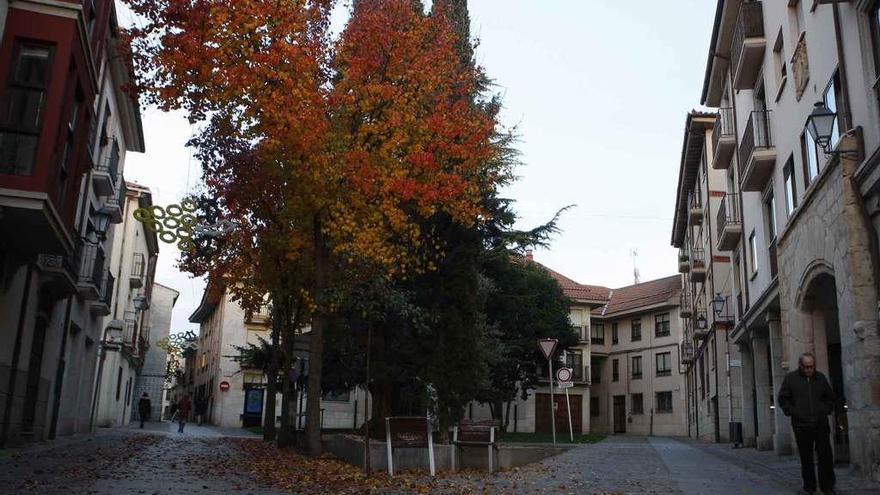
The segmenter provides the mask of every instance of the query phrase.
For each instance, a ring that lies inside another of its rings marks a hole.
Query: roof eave
[[[717,43],[724,5],[724,0],[718,0],[716,8],[716,13],[713,25],[713,29],[708,52],[707,61],[701,97],[701,104],[705,105],[707,100],[712,74],[715,56],[715,47]]]

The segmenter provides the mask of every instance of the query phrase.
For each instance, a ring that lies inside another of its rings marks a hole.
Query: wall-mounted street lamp
[[[720,293],[716,293],[716,295],[712,301],[713,312],[716,317],[716,319],[720,317],[726,303],[725,299]]]
[[[811,137],[818,146],[820,146],[825,154],[840,157],[858,157],[860,152],[858,149],[832,149],[832,145],[831,141],[838,118],[838,114],[827,107],[823,101],[819,101],[815,103],[813,110],[807,119],[805,126]]]
[[[703,330],[707,329],[708,324],[707,319],[705,315],[701,315],[697,318],[696,322],[698,330]]]
[[[106,235],[111,221],[111,217],[109,213],[107,213],[102,210],[97,212],[93,214],[92,218],[94,222],[94,231],[99,240],[103,240],[106,239]]]
[[[133,304],[136,310],[141,311],[145,310],[149,308],[149,303],[145,296],[141,295],[138,295],[133,298]]]

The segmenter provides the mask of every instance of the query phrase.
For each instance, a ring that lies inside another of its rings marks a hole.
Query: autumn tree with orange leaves
[[[467,228],[487,219],[480,201],[508,171],[493,165],[495,119],[474,102],[482,75],[459,51],[461,42],[446,15],[424,15],[422,3],[412,0],[361,0],[355,3],[349,21],[338,39],[331,38],[328,22],[335,0],[126,0],[145,22],[129,34],[145,100],[165,110],[186,110],[190,120],[204,127],[193,143],[203,163],[206,195],[217,199],[221,213],[241,225],[221,251],[192,265],[193,272],[217,272],[233,286],[247,286],[254,277],[266,281],[250,288],[266,289],[278,273],[297,273],[312,310],[308,396],[307,445],[310,455],[320,454],[320,412],[323,336],[333,309],[325,294],[346,280],[346,266],[394,280],[433,270],[448,248],[428,226],[439,215]]]

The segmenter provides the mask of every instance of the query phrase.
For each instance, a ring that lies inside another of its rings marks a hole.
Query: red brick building
[[[144,151],[144,141],[137,101],[121,89],[130,81],[131,68],[122,49],[114,3],[109,0],[60,1],[23,0],[10,3],[0,0],[0,323],[0,447],[89,429],[96,355],[107,335],[100,320],[109,313],[115,280],[107,268],[115,223],[121,222],[125,186],[121,174],[125,151]]]

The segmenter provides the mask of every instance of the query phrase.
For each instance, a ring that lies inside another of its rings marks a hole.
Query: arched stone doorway
[[[838,294],[834,274],[826,264],[812,266],[802,280],[798,296],[798,308],[802,316],[804,350],[813,352],[816,357],[817,369],[827,376],[835,393],[836,401],[835,410],[830,419],[835,460],[838,463],[849,463],[849,441],[845,387],[843,370],[841,338],[838,311]]]

